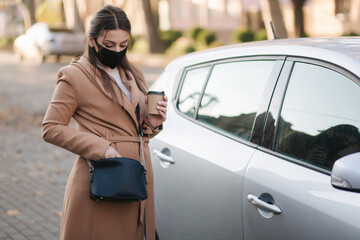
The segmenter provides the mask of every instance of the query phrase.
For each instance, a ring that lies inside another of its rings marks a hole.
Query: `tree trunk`
[[[278,0],[261,0],[263,20],[264,20],[265,26],[267,31],[268,39],[274,39],[274,36],[275,37],[273,33],[270,25],[270,21],[272,21],[276,32],[276,37],[279,38],[287,38],[288,36],[283,17],[279,2]]]
[[[306,36],[304,28],[304,16],[303,7],[306,1],[307,0],[292,0],[294,15],[294,21],[295,37],[304,37]]]
[[[25,31],[31,27],[36,21],[35,16],[35,5],[34,0],[16,0],[16,2],[23,16],[24,20],[24,25]]]
[[[85,14],[83,13],[84,9],[79,9],[78,5],[78,1],[70,0],[64,0],[62,1],[66,24],[67,28],[79,30],[81,31],[85,31],[85,27],[84,22],[82,16]],[[82,7],[81,4],[80,7]]]
[[[141,0],[145,18],[147,34],[148,41],[149,41],[150,52],[153,53],[160,53],[164,52],[165,48],[164,44],[161,40],[158,33],[157,26],[154,21],[153,15],[151,9],[150,1],[148,0]]]
[[[159,26],[159,10],[158,8],[159,0],[150,0],[150,3],[151,11],[154,23],[157,26]]]

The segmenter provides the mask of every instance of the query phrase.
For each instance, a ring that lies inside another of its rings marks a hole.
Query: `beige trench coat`
[[[65,240],[120,240],[143,239],[145,224],[146,228],[146,239],[151,240],[155,238],[154,196],[153,185],[153,174],[148,145],[149,139],[158,133],[161,129],[155,131],[146,120],[147,108],[144,95],[138,88],[132,74],[119,68],[121,78],[131,93],[131,103],[114,82],[112,83],[118,97],[119,105],[114,102],[110,93],[103,88],[100,80],[101,76],[99,72],[94,73],[94,69],[87,59],[82,57],[59,71],[57,85],[45,116],[42,127],[43,140],[68,150],[78,155],[68,179],[63,202],[60,239]],[[90,177],[89,168],[85,159],[96,160],[103,158],[105,152],[109,145],[113,147],[124,157],[139,159],[139,138],[137,133],[138,127],[135,110],[138,103],[140,107],[140,117],[145,138],[144,149],[147,171],[147,181],[148,199],[140,203],[136,201],[128,202],[97,202],[89,199]],[[77,129],[70,128],[68,125],[72,117],[77,121]]]

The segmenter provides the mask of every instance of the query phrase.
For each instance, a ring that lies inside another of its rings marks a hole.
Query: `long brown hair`
[[[129,33],[129,36],[131,36],[131,25],[129,20],[125,12],[121,9],[117,7],[110,5],[106,5],[95,14],[91,20],[90,23],[89,35],[96,40],[101,34],[104,31],[114,30],[119,29],[124,30]],[[118,103],[115,91],[111,83],[112,79],[103,69],[97,67],[97,61],[96,52],[95,48],[88,45],[87,56],[88,59],[93,66],[99,70],[102,76],[103,84],[104,88],[110,92],[114,100]],[[130,71],[134,77],[137,85],[140,90],[146,95],[147,90],[141,74],[128,60],[126,54],[125,56],[119,65],[123,68]]]

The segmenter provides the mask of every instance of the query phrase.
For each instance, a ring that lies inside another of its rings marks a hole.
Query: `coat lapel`
[[[122,80],[131,93],[131,102],[129,102],[126,96],[122,92],[115,82],[111,82],[115,91],[117,98],[118,102],[129,114],[135,123],[137,123],[137,120],[135,111],[136,107],[139,102],[139,89],[137,88],[135,80],[131,72],[123,70],[122,68],[119,68],[120,75]],[[78,67],[97,88],[107,97],[114,101],[112,96],[110,92],[104,88],[102,83],[100,70],[96,69],[94,75],[94,68],[86,58],[82,57],[77,61],[73,62],[72,64]]]
[[[136,107],[139,103],[140,109],[140,122],[143,122],[145,115],[146,117],[147,112],[147,108],[145,104],[145,97],[144,95],[139,88],[132,73],[128,70],[124,70],[123,68],[119,68],[120,76],[124,84],[128,89],[131,93],[131,104],[133,109],[136,109]],[[142,86],[146,88],[145,84]]]
[[[135,109],[139,102],[139,90],[137,86],[134,78],[131,72],[122,68],[119,68],[120,76],[124,84],[131,93],[131,102],[133,109],[134,107]]]
[[[124,70],[123,68],[119,67],[120,76],[122,81],[129,91],[130,91],[131,95],[131,102],[129,101],[128,100],[126,96],[121,92],[123,101],[123,105],[124,107],[129,113],[132,117],[135,122],[137,123],[136,112],[135,113],[137,104],[138,106],[139,100],[139,96],[140,92],[137,86],[134,78],[131,72],[129,71]]]

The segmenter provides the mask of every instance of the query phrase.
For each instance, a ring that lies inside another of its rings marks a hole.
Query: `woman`
[[[119,8],[108,5],[95,14],[91,22],[88,39],[88,53],[81,58],[73,60],[71,64],[59,70],[57,85],[42,125],[42,133],[44,140],[68,150],[78,155],[68,180],[65,192],[62,214],[60,237],[65,240],[115,240],[143,239],[145,233],[148,240],[155,239],[154,199],[153,186],[153,175],[148,145],[148,141],[162,129],[162,124],[166,118],[167,98],[159,102],[157,107],[159,115],[147,115],[147,106],[146,87],[142,73],[127,61],[126,53],[129,42],[131,26],[126,14]],[[147,182],[148,198],[141,202],[136,201],[118,202],[97,202],[89,199],[90,174],[87,159],[96,161],[102,158],[126,157],[140,160],[140,152],[138,132],[138,123],[135,111],[138,104],[140,108],[140,121],[144,135],[144,150],[147,169]],[[67,127],[72,116],[76,120],[78,129]]]

